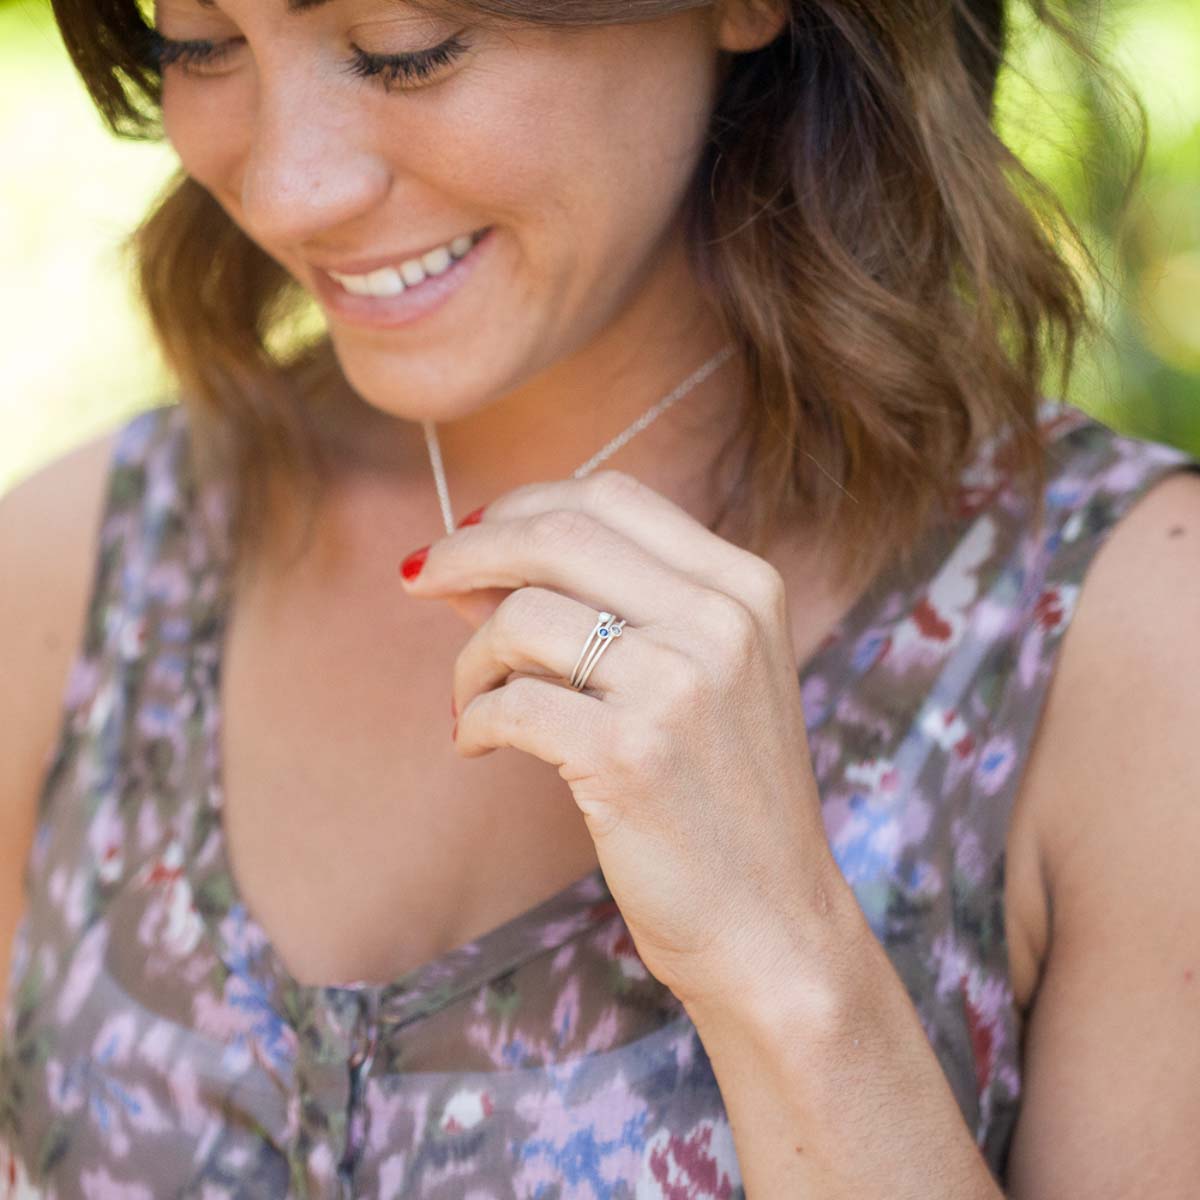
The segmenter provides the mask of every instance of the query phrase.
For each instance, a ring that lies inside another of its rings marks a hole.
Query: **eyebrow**
[[[331,0],[287,0],[287,12],[296,13],[316,8],[331,2]],[[201,7],[210,9],[216,7],[215,0],[196,0]]]

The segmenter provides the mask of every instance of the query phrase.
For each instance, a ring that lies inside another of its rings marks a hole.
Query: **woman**
[[[141,414],[16,488],[0,507],[0,546],[12,593],[2,629],[12,785],[3,797],[12,955],[0,1096],[10,1191],[54,1196],[809,1197],[1174,1196],[1194,1189],[1199,773],[1185,732],[1200,722],[1196,461],[1040,398],[1044,333],[1071,349],[1086,319],[1079,286],[1016,187],[1021,174],[989,124],[1003,18],[997,4],[475,0],[449,8],[381,0],[160,0],[152,35],[129,0],[55,0],[66,43],[100,109],[119,132],[153,134],[156,105],[183,170],[135,238],[143,300],[180,382],[180,402]],[[305,335],[304,301],[315,296],[326,328]]]

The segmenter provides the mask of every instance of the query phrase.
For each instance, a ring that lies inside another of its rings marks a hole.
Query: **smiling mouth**
[[[440,270],[426,275],[423,265],[419,282],[407,283],[397,267],[382,267],[357,279],[366,281],[369,290],[355,292],[334,274],[323,268],[315,268],[315,294],[334,319],[367,328],[389,330],[412,324],[446,305],[472,277],[478,263],[486,259],[496,227],[492,226],[470,235],[463,235],[466,251],[456,259],[445,244],[435,256],[431,265]],[[410,278],[417,278],[416,270],[410,268]]]
[[[320,267],[345,293],[362,297],[391,298],[417,288],[447,272],[457,262],[465,258],[484,236],[491,231],[489,227],[470,234],[461,235],[416,257],[395,261],[368,272],[356,273],[340,272]]]

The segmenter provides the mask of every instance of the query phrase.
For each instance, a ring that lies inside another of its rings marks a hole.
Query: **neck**
[[[730,341],[678,248],[665,256],[618,318],[576,351],[560,358],[486,404],[466,412],[433,414],[454,520],[522,484],[567,478],[719,352]],[[721,508],[725,493],[715,488],[712,472],[721,451],[734,434],[740,418],[743,386],[740,359],[735,353],[594,469],[615,468],[629,472],[708,524]],[[349,480],[398,481],[428,488],[433,508],[437,507],[434,478],[420,416],[401,420],[352,394],[327,428],[334,453]],[[720,478],[731,481],[734,456]]]

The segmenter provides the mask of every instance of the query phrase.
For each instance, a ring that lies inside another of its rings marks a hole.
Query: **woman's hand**
[[[819,947],[804,945],[845,885],[826,838],[810,759],[782,577],[771,564],[713,534],[681,508],[626,473],[606,469],[581,480],[528,484],[489,504],[483,518],[431,544],[419,573],[405,583],[412,596],[449,599],[477,628],[455,660],[453,684],[459,752],[472,758],[504,745],[521,749],[557,766],[584,817],[606,880],[646,968],[685,1003],[736,1000],[749,987],[768,991]],[[603,651],[582,692],[566,682],[601,609],[627,620],[620,637]]]

